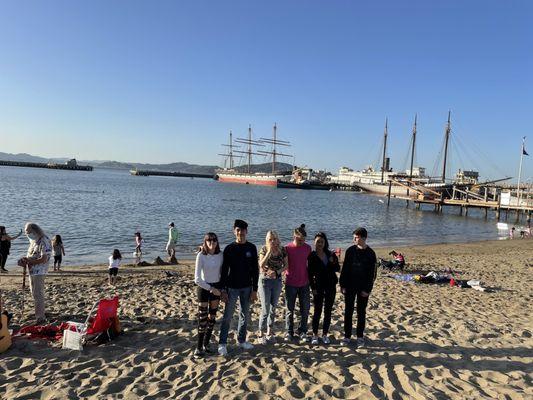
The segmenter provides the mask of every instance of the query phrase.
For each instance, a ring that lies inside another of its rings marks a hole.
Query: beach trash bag
[[[114,323],[117,318],[117,314],[118,310],[119,300],[118,295],[113,298],[109,299],[101,299],[98,305],[96,317],[92,320],[92,324],[87,328],[87,334],[90,335],[97,334],[105,331],[109,329]]]
[[[63,337],[62,348],[65,349],[77,350],[79,351],[83,350],[83,340],[85,335],[86,325],[83,323],[67,322],[68,326],[63,332]]]

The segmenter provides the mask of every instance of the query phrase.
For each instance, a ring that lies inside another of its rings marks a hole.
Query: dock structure
[[[131,170],[129,174],[136,176],[162,176],[179,177],[200,178],[215,179],[215,175],[213,174],[186,173],[182,172],[170,172],[151,170]]]
[[[408,207],[410,200],[414,203],[417,210],[423,205],[430,205],[434,207],[435,212],[442,212],[444,207],[455,207],[459,209],[459,214],[467,216],[470,208],[484,210],[486,218],[489,211],[494,211],[497,219],[508,218],[509,213],[515,213],[517,223],[523,215],[530,221],[533,213],[533,193],[528,191],[521,193],[520,200],[515,202],[519,197],[517,192],[517,198],[511,196],[511,192],[507,192],[503,193],[499,187],[493,186],[486,186],[480,187],[476,192],[462,186],[453,185],[445,190],[429,188],[425,186],[417,185],[412,182],[401,182],[390,180],[387,204],[389,206],[391,197],[399,199],[406,200]],[[405,196],[391,195],[391,190],[392,185],[409,186],[412,196]]]
[[[93,171],[93,167],[86,165],[78,165],[76,161],[73,159],[64,164],[48,163],[21,162],[19,161],[4,161],[0,160],[0,166],[4,166],[25,167],[34,168],[57,169],[65,170],[86,171]]]

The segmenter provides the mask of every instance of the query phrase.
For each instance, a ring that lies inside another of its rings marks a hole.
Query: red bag
[[[89,335],[103,332],[110,328],[111,326],[117,318],[117,314],[119,302],[118,296],[111,299],[103,299],[99,302],[96,316],[92,322],[91,326],[88,327],[87,332]]]

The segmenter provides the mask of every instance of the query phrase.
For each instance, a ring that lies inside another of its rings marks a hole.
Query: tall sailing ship
[[[293,171],[277,171],[277,157],[283,156],[288,157],[292,155],[282,153],[277,150],[278,146],[290,146],[290,142],[277,139],[277,125],[273,124],[273,138],[261,138],[255,141],[252,137],[252,129],[250,124],[248,131],[248,138],[236,138],[235,141],[238,145],[233,144],[232,132],[230,130],[229,144],[222,145],[228,148],[228,152],[220,155],[226,157],[226,164],[229,160],[229,166],[215,171],[215,178],[222,182],[226,182],[257,185],[271,186],[276,187],[279,180],[291,175]],[[252,155],[263,156],[272,156],[272,168],[271,172],[253,172]],[[236,168],[234,163],[235,159],[241,159],[246,156],[247,163],[244,167]],[[271,150],[260,150],[254,151],[254,147],[265,148],[271,146]],[[248,150],[240,150],[240,145],[245,145]]]

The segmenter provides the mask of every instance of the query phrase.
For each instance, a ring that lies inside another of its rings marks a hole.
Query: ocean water
[[[143,260],[151,261],[158,256],[164,256],[169,222],[173,221],[181,235],[178,248],[178,256],[191,256],[207,231],[217,232],[222,246],[233,241],[232,224],[235,218],[245,219],[249,224],[249,240],[258,245],[263,244],[267,229],[276,229],[284,242],[290,241],[295,227],[305,222],[310,244],[314,234],[320,230],[327,233],[331,247],[345,248],[351,244],[352,231],[359,226],[365,226],[369,232],[368,243],[372,246],[393,246],[432,243],[447,243],[499,238],[495,220],[470,209],[468,217],[458,216],[458,210],[447,210],[442,214],[436,214],[430,208],[419,210],[405,207],[405,201],[393,200],[387,209],[384,198],[353,192],[306,191],[224,183],[206,179],[131,176],[127,171],[96,169],[92,172],[6,167],[0,167],[0,185],[2,193],[0,208],[0,225],[5,225],[9,234],[14,235],[29,221],[37,222],[51,237],[56,234],[62,235],[66,252],[63,265],[78,265],[90,263],[105,263],[114,248],[118,248],[126,258],[131,258],[135,247],[134,234],[138,229],[145,240]],[[7,267],[14,267],[17,259],[25,254],[29,242],[24,235],[13,242]]]

